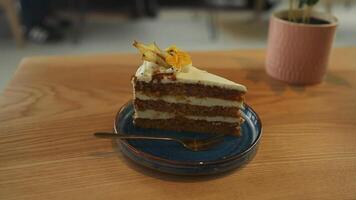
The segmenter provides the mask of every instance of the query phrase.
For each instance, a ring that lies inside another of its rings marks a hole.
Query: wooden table
[[[13,79],[0,97],[0,199],[156,199],[315,199],[356,199],[356,47],[333,50],[329,74],[322,84],[306,87],[291,86],[269,78],[263,70],[265,50],[213,52],[208,53],[200,52],[192,53],[193,61],[196,66],[204,66],[210,71],[246,85],[249,90],[247,101],[259,113],[264,125],[264,133],[257,156],[245,167],[222,175],[203,177],[180,177],[162,174],[137,166],[117,152],[117,147],[109,140],[94,139],[92,133],[96,131],[111,131],[114,117],[119,107],[133,97],[130,78],[141,62],[138,55],[101,55],[79,56],[39,57],[26,58],[22,61]]]

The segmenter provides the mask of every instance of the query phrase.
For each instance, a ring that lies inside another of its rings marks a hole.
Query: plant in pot
[[[268,39],[268,44],[266,62],[266,73],[277,79],[293,84],[303,85],[314,84],[321,82],[325,75],[329,59],[329,55],[331,50],[337,24],[337,19],[333,16],[329,14],[314,11],[313,7],[319,0],[290,0],[289,10],[284,10],[274,13],[270,20]]]

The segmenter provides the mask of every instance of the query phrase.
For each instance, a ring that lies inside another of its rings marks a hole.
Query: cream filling
[[[201,106],[205,106],[209,107],[213,106],[232,107],[237,107],[242,108],[244,103],[237,101],[226,100],[214,98],[208,97],[202,98],[186,96],[178,96],[180,97],[175,96],[171,96],[169,95],[157,97],[153,96],[149,96],[141,92],[135,92],[133,97],[142,100],[160,100],[164,101],[168,103],[177,103],[194,105]]]
[[[175,114],[171,113],[163,112],[152,110],[148,110],[142,111],[136,110],[135,113],[135,118],[154,119],[170,119],[175,117]],[[183,117],[194,120],[203,120],[211,122],[218,122],[237,123],[241,123],[241,119],[240,117],[234,118],[234,117],[214,116],[190,116],[188,115]]]

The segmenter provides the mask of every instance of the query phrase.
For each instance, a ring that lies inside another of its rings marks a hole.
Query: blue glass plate
[[[136,140],[129,140],[117,139],[122,153],[135,162],[141,165],[163,172],[182,175],[201,175],[221,173],[238,167],[250,160],[254,155],[261,137],[262,129],[262,124],[256,112],[252,108],[245,104],[242,110],[242,115],[245,121],[241,127],[242,136],[238,137],[234,136],[224,136],[224,141],[220,144],[209,150],[205,151],[194,152],[185,148],[180,144],[172,141]],[[153,136],[163,136],[179,138],[197,138],[201,139],[205,137],[211,137],[211,135],[204,133],[184,132],[180,132],[152,129],[145,129],[134,126],[133,121],[134,110],[132,100],[121,108],[116,118],[114,128],[115,133],[117,133]]]

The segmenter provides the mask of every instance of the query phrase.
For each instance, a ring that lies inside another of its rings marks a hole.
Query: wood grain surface
[[[264,50],[231,51],[221,52],[192,52],[194,66],[203,66],[209,71],[244,84],[248,87],[247,101],[259,114],[263,122],[264,133],[257,156],[247,165],[240,169],[217,176],[197,177],[181,177],[162,174],[137,166],[121,155],[112,141],[95,139],[92,134],[96,131],[112,131],[113,118],[120,106],[132,98],[132,88],[130,84],[130,78],[141,62],[138,55],[124,54],[78,56],[40,57],[27,58],[22,61],[12,80],[0,97],[0,199],[155,199],[314,199],[356,199],[356,48],[342,48],[333,51],[328,74],[324,82],[318,85],[303,87],[291,86],[269,78],[264,71]]]

